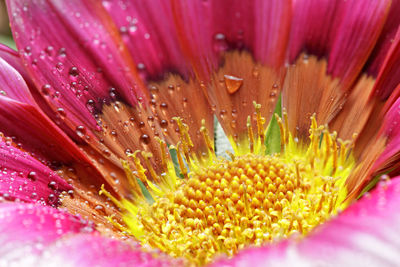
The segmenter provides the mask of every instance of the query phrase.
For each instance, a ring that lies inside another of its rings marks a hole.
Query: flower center
[[[186,146],[190,143],[190,139],[186,134],[184,124],[181,128],[182,132],[181,148],[177,146],[177,153],[182,179],[176,173],[171,160],[166,160],[165,149],[163,157],[166,171],[162,175],[153,178],[155,184],[148,179],[136,153],[132,154],[137,170],[133,171],[126,165],[127,176],[134,180],[136,189],[135,200],[112,200],[124,210],[124,222],[126,226],[118,225],[142,243],[161,250],[175,257],[183,257],[198,265],[208,264],[217,253],[233,255],[246,246],[269,243],[297,234],[301,237],[345,207],[346,188],[344,184],[354,165],[351,153],[351,143],[336,140],[336,134],[332,134],[323,126],[318,127],[313,117],[310,132],[310,143],[306,146],[291,136],[281,119],[277,118],[281,139],[281,152],[266,155],[263,137],[254,138],[253,132],[249,131],[248,149],[242,149],[241,144],[237,144],[235,154],[231,154],[231,159],[217,158],[211,146],[208,159],[201,163],[187,156],[184,164]],[[143,190],[145,184],[151,203],[145,201]],[[142,194],[138,191],[140,180],[142,185]],[[102,192],[110,197],[109,193],[102,188]],[[150,169],[149,173],[155,176],[154,171]]]

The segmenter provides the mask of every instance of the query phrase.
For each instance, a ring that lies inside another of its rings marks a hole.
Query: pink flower
[[[0,266],[42,265],[115,266],[205,265],[220,266],[399,266],[400,180],[396,177],[399,173],[400,130],[399,126],[400,58],[400,0],[372,0],[368,2],[353,0],[287,0],[117,1],[72,0],[68,1],[36,0],[7,0],[8,11],[18,52],[0,45],[0,241]]]

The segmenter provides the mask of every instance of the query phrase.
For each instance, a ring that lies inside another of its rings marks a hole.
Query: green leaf
[[[267,129],[265,141],[266,149],[266,154],[272,154],[281,152],[281,143],[280,128],[278,123],[274,115],[273,115],[271,119]],[[280,117],[282,116],[281,97],[282,96],[279,96],[274,112],[274,114],[276,114]]]
[[[171,146],[168,146],[169,151],[171,158],[173,162],[174,167],[176,175],[181,178],[183,179],[184,177],[181,172],[180,167],[177,156],[177,150],[175,148],[171,148]]]
[[[146,187],[142,182],[141,180],[137,178],[138,183],[141,189],[142,193],[146,199],[147,201],[150,205],[154,203],[155,202],[152,196]]]
[[[0,35],[0,43],[4,44],[10,47],[11,48],[16,49],[16,47],[15,43],[12,38],[11,36],[5,35]]]

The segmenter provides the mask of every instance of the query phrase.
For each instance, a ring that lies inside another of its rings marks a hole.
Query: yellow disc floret
[[[310,131],[310,143],[305,146],[292,137],[282,120],[277,118],[280,129],[282,149],[280,153],[265,155],[263,123],[257,123],[257,135],[253,137],[253,131],[249,131],[248,150],[242,148],[231,155],[231,159],[217,158],[205,129],[201,129],[210,152],[207,159],[200,161],[189,154],[191,142],[183,123],[177,118],[182,134],[182,141],[177,145],[180,173],[187,178],[181,179],[175,172],[172,162],[167,156],[165,148],[162,156],[166,171],[156,179],[157,183],[149,182],[136,156],[137,152],[133,154],[136,169],[133,173],[128,164],[124,165],[136,190],[136,200],[114,200],[125,212],[123,229],[142,243],[161,250],[175,257],[185,257],[191,262],[201,265],[210,262],[217,253],[233,255],[246,246],[256,246],[289,237],[294,234],[302,236],[335,214],[345,206],[344,200],[346,196],[345,181],[353,167],[354,162],[350,152],[351,144],[336,139],[336,134],[329,133],[326,127],[318,127],[313,116]],[[153,198],[152,203],[147,202],[140,196],[138,180],[145,184]],[[106,191],[101,192],[110,195]]]

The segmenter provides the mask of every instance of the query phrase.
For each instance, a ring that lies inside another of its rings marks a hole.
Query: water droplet
[[[48,84],[44,84],[46,85],[43,85],[41,89],[42,93],[46,96],[48,96],[50,93],[51,86]]]
[[[64,66],[62,62],[58,62],[56,65],[56,69],[60,72],[62,72],[64,70]]]
[[[163,119],[163,120],[160,121],[160,125],[162,128],[166,128],[168,125],[168,121]]]
[[[228,92],[228,93],[232,94],[236,92],[241,87],[243,83],[243,79],[241,78],[236,77],[231,75],[224,75],[225,85]]]
[[[30,171],[32,172],[29,172],[27,177],[31,180],[34,181],[37,179],[37,173],[34,171]]]
[[[102,151],[105,156],[107,157],[111,156],[111,152],[107,149],[105,149]]]
[[[104,210],[104,207],[101,205],[96,205],[94,209],[97,210]]]
[[[84,136],[86,132],[86,128],[85,127],[81,125],[82,126],[77,126],[76,128],[76,132],[79,137],[83,137]]]
[[[48,197],[48,201],[50,204],[54,204],[56,202],[57,198],[54,194],[50,194]]]
[[[91,112],[95,111],[94,110],[94,106],[95,104],[94,100],[90,99],[89,99],[86,104],[87,109]]]
[[[252,74],[255,79],[258,79],[260,74],[259,70],[256,66],[253,70]]]
[[[56,182],[55,181],[51,181],[48,183],[48,187],[53,190],[57,190],[58,188],[58,186]]]
[[[145,144],[146,144],[146,145],[150,143],[150,138],[147,134],[143,134],[140,138],[140,141]]]
[[[225,35],[221,33],[218,33],[214,35],[214,48],[215,52],[220,52],[225,51],[228,47]]]
[[[168,104],[164,102],[163,101],[160,105],[160,106],[162,109],[166,109],[168,106]]]
[[[57,112],[60,116],[60,117],[64,118],[66,115],[66,113],[64,109],[63,108],[59,108],[58,107]]]
[[[69,71],[69,75],[72,77],[76,78],[79,74],[79,71],[77,67],[71,67]]]
[[[73,198],[74,194],[74,191],[72,190],[68,190],[67,192],[70,197]]]

